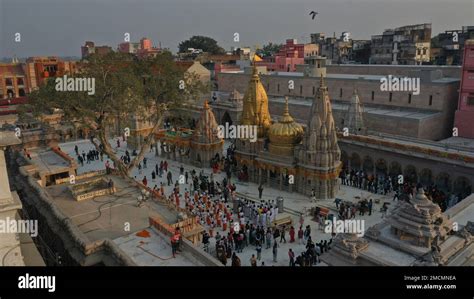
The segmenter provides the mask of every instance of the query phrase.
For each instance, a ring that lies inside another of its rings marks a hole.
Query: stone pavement
[[[323,200],[315,202],[311,202],[307,196],[297,193],[293,193],[282,191],[264,186],[262,197],[263,200],[273,200],[280,196],[284,198],[284,207],[296,211],[302,212],[315,206],[326,207],[330,209],[335,213],[336,206],[333,200]],[[392,202],[392,196],[377,195],[355,188],[341,185],[337,197],[346,201],[357,202],[356,196],[361,197],[366,197],[370,196],[373,199],[380,199],[380,204],[374,204],[372,216],[356,216],[356,219],[364,219],[365,223],[364,228],[366,230],[370,227],[382,221],[380,209],[384,201]],[[160,187],[160,182],[164,182],[165,194],[170,194],[173,189],[173,185],[167,186],[166,181],[166,177],[160,178],[158,176],[154,182],[151,178],[151,173],[163,158],[155,156],[154,150],[146,154],[147,160],[147,168],[142,168],[141,173],[135,168],[132,174],[137,181],[141,181],[145,175],[148,181],[148,186],[153,187],[155,184]],[[295,243],[281,243],[278,249],[278,262],[273,262],[272,249],[265,249],[265,243],[262,250],[262,260],[266,265],[281,266],[288,265],[289,261],[287,253],[291,247],[297,256],[306,249],[304,245]],[[80,154],[84,150],[85,153],[94,148],[90,141],[86,140],[60,144],[61,149],[67,153],[72,157],[76,158],[74,150],[74,145],[78,145]],[[318,242],[321,240],[329,240],[331,236],[318,229],[318,224],[307,216],[305,217],[303,227],[310,225],[312,234],[311,235],[313,241]],[[253,183],[239,184],[233,177],[232,182],[236,182],[237,192],[256,198],[258,198],[258,185]],[[174,182],[179,179],[179,169],[182,164],[184,169],[189,172],[194,168],[198,173],[201,169],[175,161],[168,160],[168,168],[172,173]],[[79,165],[78,174],[91,171],[105,169],[106,156],[103,161],[95,161],[89,164],[85,163],[83,167]],[[250,259],[252,254],[256,254],[255,246],[250,246],[244,249],[242,253],[237,254],[240,258],[243,266],[250,265]],[[116,139],[112,139],[110,143],[118,153],[119,156],[125,153],[126,142],[121,142],[121,148],[116,148]],[[299,216],[292,215],[293,224],[297,233],[299,225]],[[156,210],[155,203],[149,202],[142,207]],[[225,175],[224,173],[214,174],[214,180],[222,180]],[[204,168],[205,175],[211,175],[212,169],[210,168]],[[180,191],[184,193],[185,188],[190,189],[190,185],[185,185]],[[214,238],[211,238],[211,243],[210,248],[214,248]],[[394,203],[390,205],[389,213],[395,205]],[[287,231],[286,236],[287,241],[289,241],[289,236]],[[180,203],[184,208],[184,199]],[[230,259],[227,264],[230,265]],[[217,229],[222,234],[221,230]]]

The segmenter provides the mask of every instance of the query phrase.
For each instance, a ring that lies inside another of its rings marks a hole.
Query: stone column
[[[283,190],[283,179],[284,181],[283,173],[280,172],[280,176],[279,189],[282,190]]]
[[[169,161],[171,154],[170,152],[171,148],[170,150],[170,146],[167,142],[166,147],[166,157]]]

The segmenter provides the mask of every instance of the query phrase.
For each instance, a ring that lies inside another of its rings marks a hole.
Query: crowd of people
[[[261,200],[262,196],[263,186],[258,187],[260,203],[245,199],[239,199],[236,194],[236,185],[232,183],[232,174],[235,170],[234,146],[227,149],[227,155],[222,157],[216,155],[213,161],[213,171],[207,176],[202,169],[199,173],[194,169],[189,171],[185,170],[183,164],[179,168],[179,179],[174,177],[168,162],[163,160],[151,167],[151,175],[140,177],[141,181],[145,186],[154,185],[153,190],[167,199],[176,206],[186,210],[190,214],[197,217],[200,223],[205,229],[203,240],[204,248],[209,251],[210,239],[215,239],[215,246],[213,254],[226,266],[229,259],[232,266],[240,266],[242,263],[239,256],[244,250],[255,250],[255,254],[249,261],[251,265],[264,264],[262,260],[262,251],[271,250],[275,264],[279,261],[280,244],[285,243],[294,244],[299,254],[289,248],[287,260],[290,266],[309,266],[317,264],[322,253],[330,249],[332,240],[314,243],[311,238],[311,229],[309,225],[303,229],[302,223],[298,230],[291,226],[273,226],[272,223],[280,212],[275,200]],[[94,147],[88,151],[80,153],[76,145],[75,152],[81,165],[99,160],[103,161],[105,156],[101,145],[98,152]],[[120,158],[126,165],[130,164],[131,158],[137,155],[136,151],[125,150]],[[146,156],[137,165],[138,175],[150,166]],[[173,257],[179,250],[179,241],[176,233],[171,239]],[[174,187],[169,192],[165,192],[165,185]],[[224,177],[216,175],[222,171],[226,173]],[[117,146],[121,146],[118,139]]]
[[[79,152],[79,148],[76,144],[74,148],[78,163],[82,166],[84,166],[84,163],[90,164],[91,163],[98,160],[103,161],[104,154],[103,149],[101,144],[100,146],[100,151],[96,150],[95,148],[91,148],[87,153],[83,150],[80,154]]]
[[[398,200],[411,201],[416,195],[417,190],[419,187],[423,187],[425,191],[425,195],[435,203],[437,203],[443,211],[459,202],[463,198],[461,194],[457,194],[453,193],[449,194],[439,188],[436,184],[432,183],[424,186],[419,182],[417,182],[413,179],[404,179],[400,180],[400,175],[395,175],[391,176],[387,175],[369,175],[362,170],[346,169],[340,172],[341,184],[354,187],[376,194],[381,194],[386,195],[393,194],[393,200]]]

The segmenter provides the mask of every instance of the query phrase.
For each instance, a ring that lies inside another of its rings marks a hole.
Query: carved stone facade
[[[402,240],[406,240],[417,246],[421,246],[429,248],[437,242],[438,238],[444,241],[452,227],[450,222],[445,215],[443,215],[439,206],[428,199],[424,192],[423,188],[419,188],[418,192],[412,202],[402,202],[400,206],[392,216],[387,220],[390,224],[395,235]]]
[[[199,119],[190,141],[190,154],[191,162],[200,167],[210,167],[210,161],[217,155],[222,156],[224,140],[218,136],[218,126],[211,108],[206,100]]]
[[[305,133],[302,128],[290,115],[287,99],[282,117],[278,122],[270,125],[270,115],[268,111],[268,99],[255,68],[243,101],[242,125],[256,125],[258,129],[258,139],[255,143],[245,139],[236,139],[236,158],[241,170],[247,174],[249,179],[260,184],[264,183],[283,190],[294,191],[309,195],[314,188],[317,199],[328,199],[335,198],[339,173],[342,167],[341,158],[341,152],[338,146],[336,128],[332,113],[331,103],[323,75],[321,74],[320,86],[311,107],[311,115]]]

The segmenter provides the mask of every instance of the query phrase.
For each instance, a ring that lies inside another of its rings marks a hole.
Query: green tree
[[[209,37],[203,36],[194,36],[189,39],[184,41],[179,44],[179,52],[182,53],[186,52],[189,48],[200,49],[204,51],[202,52],[207,52],[213,54],[225,54],[225,50],[217,44],[217,41]]]
[[[51,78],[37,90],[31,93],[29,104],[25,106],[22,115],[26,115],[24,111],[31,111],[33,116],[40,119],[42,115],[60,111],[63,115],[62,122],[71,123],[90,130],[92,134],[91,142],[99,150],[102,143],[104,152],[113,161],[118,172],[123,176],[130,176],[132,171],[144,157],[154,140],[153,136],[161,127],[165,117],[172,115],[176,109],[182,106],[183,102],[196,99],[207,89],[195,75],[186,73],[176,65],[171,54],[167,52],[158,55],[154,58],[143,60],[137,60],[126,54],[117,53],[113,52],[104,56],[93,55],[79,66],[80,71],[68,77],[79,78],[95,78],[95,93],[90,96],[87,92],[67,91],[57,91],[55,79]],[[118,119],[129,119],[133,116],[138,116],[153,125],[151,132],[145,137],[145,141],[139,149],[138,155],[127,165],[122,162],[110,144],[108,139],[112,137],[109,133],[110,126]],[[184,85],[184,89],[179,88]]]
[[[265,57],[272,56],[279,52],[280,50],[283,46],[283,44],[274,44],[271,42],[267,43],[269,44],[264,45],[262,49],[259,49],[255,52],[261,57]]]

